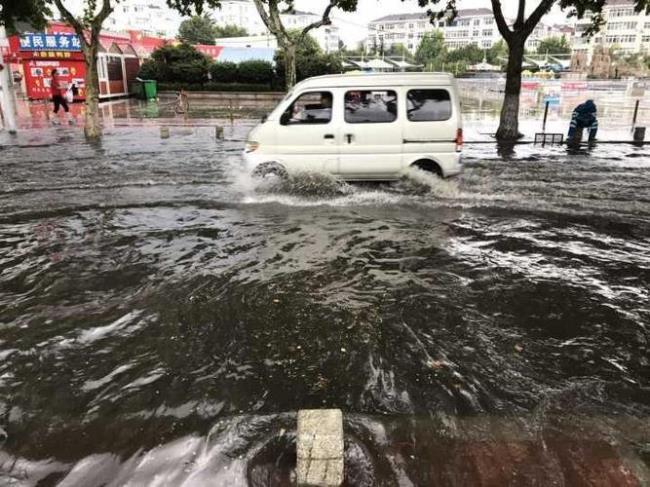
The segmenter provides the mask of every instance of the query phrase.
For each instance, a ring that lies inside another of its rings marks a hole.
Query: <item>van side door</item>
[[[398,92],[396,88],[342,88],[342,103],[343,112],[342,135],[340,154],[340,174],[346,179],[392,179],[398,175],[402,166],[402,121],[398,115],[399,104],[404,102],[398,99]]]
[[[304,91],[296,94],[278,120],[276,134],[276,159],[291,171],[321,171],[336,172],[338,168],[339,145],[338,147],[341,110],[340,93],[333,89],[324,88]]]

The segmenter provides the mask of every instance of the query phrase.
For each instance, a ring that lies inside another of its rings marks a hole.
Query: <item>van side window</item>
[[[327,91],[317,91],[302,94],[292,103],[282,115],[280,121],[282,125],[317,124],[326,124],[330,122],[332,117],[332,106],[333,96],[331,92]]]
[[[444,121],[451,118],[452,108],[450,93],[446,90],[442,89],[417,89],[415,90],[409,90],[407,94],[407,113],[409,121],[417,122],[424,121]]]
[[[345,121],[348,123],[389,123],[395,121],[397,117],[397,92],[390,90],[354,90],[346,92],[345,97]]]

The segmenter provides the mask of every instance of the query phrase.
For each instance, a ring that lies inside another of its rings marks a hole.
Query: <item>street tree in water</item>
[[[592,24],[585,34],[590,35],[596,32],[603,23],[602,10],[605,4],[605,0],[532,0],[528,6],[526,0],[518,0],[515,20],[510,28],[506,20],[503,9],[501,0],[491,0],[492,11],[498,28],[508,47],[508,57],[505,93],[501,112],[499,125],[496,136],[499,141],[515,141],[521,137],[518,128],[519,102],[521,87],[521,75],[526,41],[540,21],[551,9],[555,5],[566,11],[569,16],[576,16],[581,19],[587,12],[593,12]],[[457,12],[457,0],[417,0],[420,7],[430,5],[445,4],[445,9],[438,12],[429,11],[432,17],[442,18],[448,16],[454,17]],[[650,0],[633,0],[636,10],[650,12]]]
[[[358,0],[330,0],[323,12],[321,18],[303,28],[297,36],[292,36],[282,24],[281,13],[291,13],[294,8],[294,0],[254,0],[255,5],[264,24],[277,40],[278,44],[284,51],[285,71],[285,80],[287,91],[296,84],[296,47],[301,44],[309,32],[322,26],[331,25],[330,13],[336,8],[346,12],[352,12],[356,10]]]

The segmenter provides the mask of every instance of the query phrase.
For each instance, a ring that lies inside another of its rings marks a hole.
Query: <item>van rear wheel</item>
[[[264,162],[255,167],[252,173],[253,177],[261,179],[265,178],[269,176],[273,176],[278,178],[284,180],[288,178],[288,173],[285,167],[280,164],[276,162]]]
[[[422,159],[424,160],[419,160],[413,163],[410,167],[413,168],[437,175],[438,177],[443,178],[444,176],[442,170],[439,165],[435,162],[431,160],[427,159]]]

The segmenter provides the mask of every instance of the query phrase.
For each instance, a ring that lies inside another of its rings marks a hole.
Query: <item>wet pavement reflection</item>
[[[299,175],[282,185],[254,183],[242,170],[240,151],[253,119],[225,125],[225,141],[214,139],[214,117],[171,126],[171,137],[161,141],[157,125],[114,123],[100,144],[87,144],[76,126],[22,131],[16,139],[0,138],[0,485],[291,485],[295,480],[295,410],[335,406],[345,411],[347,485],[647,485],[650,465],[650,149],[622,144],[569,153],[563,148],[516,147],[504,154],[491,144],[467,147],[464,175],[448,182],[415,174],[393,184],[344,184],[321,175]]]

